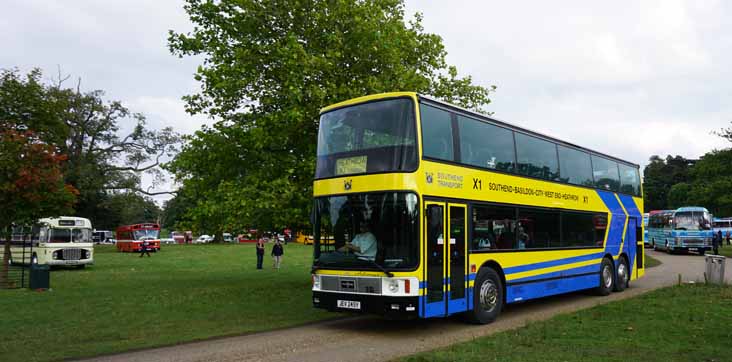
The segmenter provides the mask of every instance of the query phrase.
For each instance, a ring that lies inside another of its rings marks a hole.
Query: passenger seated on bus
[[[513,230],[513,226],[511,220],[504,220],[504,227],[501,233],[498,237],[497,244],[497,249],[512,249],[515,241],[515,234]]]
[[[528,244],[531,242],[529,235],[525,231],[522,225],[517,228],[519,229],[518,238],[517,249],[526,249]]]
[[[348,241],[345,245],[338,249],[338,251],[347,253],[353,251],[355,255],[367,258],[374,261],[377,250],[377,242],[375,237],[371,232],[367,223],[362,221],[360,224],[360,233],[356,235],[350,243]]]
[[[488,224],[488,231],[485,233],[481,232],[473,241],[477,249],[496,249],[496,238],[495,234],[493,230],[493,226],[492,222]]]

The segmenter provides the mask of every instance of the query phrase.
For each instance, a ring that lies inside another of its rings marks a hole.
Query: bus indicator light
[[[404,289],[405,287],[405,293],[408,294],[410,293],[410,280],[405,280]]]
[[[471,264],[470,268],[470,272],[473,273],[477,272],[476,271],[476,266],[475,264]]]

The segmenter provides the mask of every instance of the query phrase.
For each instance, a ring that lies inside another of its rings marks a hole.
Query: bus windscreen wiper
[[[393,277],[394,275],[393,273],[387,270],[383,267],[377,263],[373,260],[369,258],[359,256],[358,258],[356,259],[370,262],[371,264],[375,266],[389,277]]]

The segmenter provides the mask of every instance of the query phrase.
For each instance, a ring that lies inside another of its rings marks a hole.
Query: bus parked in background
[[[723,238],[726,242],[728,235],[732,236],[732,218],[714,218],[713,225],[713,230],[716,234],[720,230]]]
[[[90,220],[85,218],[66,216],[62,216],[58,218],[42,218],[34,225],[30,227],[14,227],[11,248],[11,258],[10,263],[23,264],[34,264],[61,265],[83,267],[94,263],[93,255],[92,226]],[[29,240],[33,250],[23,250],[23,240]]]
[[[644,213],[643,216],[643,235],[644,247],[649,247],[651,246],[650,242],[648,238],[648,229],[647,231],[649,220],[649,213]]]
[[[142,247],[142,241],[147,240],[152,251],[160,251],[160,228],[159,224],[151,223],[145,223],[143,224],[136,224],[117,227],[116,233],[117,243],[116,241],[117,250],[121,252],[140,252]]]
[[[700,255],[705,255],[705,250],[711,250],[712,226],[711,216],[705,207],[683,207],[676,210],[669,210],[651,211],[649,220],[648,234],[651,242],[651,246],[656,250],[663,250],[669,253],[694,251]]]
[[[333,311],[355,311],[410,318],[424,318],[463,314],[476,323],[489,323],[497,317],[504,305],[593,287],[601,295],[623,290],[644,274],[642,224],[643,201],[638,165],[528,130],[415,93],[401,92],[361,97],[324,108],[320,117],[314,190],[314,249],[312,298],[313,306]]]
[[[92,233],[92,239],[95,244],[106,244],[108,243],[113,244],[115,241],[112,231],[104,230],[94,230]]]
[[[665,246],[666,233],[670,228],[671,218],[673,214],[674,210],[654,210],[649,212],[649,218],[648,225],[646,229],[648,241],[651,247],[655,250],[659,250],[661,246]]]

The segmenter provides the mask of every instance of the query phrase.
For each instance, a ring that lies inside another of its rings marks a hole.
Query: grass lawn
[[[697,284],[676,286],[657,290],[640,296],[599,306],[571,314],[561,315],[546,321],[532,323],[519,329],[504,332],[442,349],[410,356],[399,361],[565,361],[642,361],[646,362],[695,361],[732,361],[732,287],[709,286]]]
[[[311,304],[310,266],[312,262],[312,246],[290,244],[286,245],[282,270],[272,270],[269,244],[265,258],[265,269],[257,270],[254,244],[228,245],[162,245],[162,252],[140,259],[137,254],[117,253],[112,246],[96,246],[96,265],[83,270],[55,269],[51,272],[51,292],[34,292],[26,290],[0,290],[1,323],[3,336],[0,340],[0,361],[44,361],[96,355],[220,336],[240,334],[290,326],[335,317],[339,315],[314,309]]]
[[[719,254],[726,257],[732,257],[732,246],[726,244],[719,248]]]

